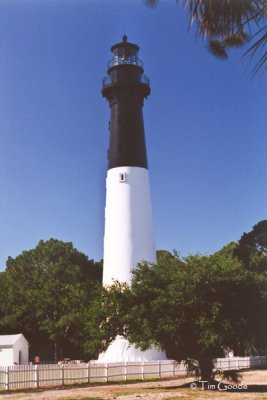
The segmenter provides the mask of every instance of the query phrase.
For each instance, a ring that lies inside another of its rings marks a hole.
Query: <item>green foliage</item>
[[[93,288],[95,283],[101,281],[101,268],[73,247],[72,243],[65,243],[55,239],[51,239],[45,242],[41,240],[36,248],[29,251],[25,251],[15,259],[9,258],[7,262],[7,267],[4,273],[6,305],[0,323],[0,330],[4,333],[22,332],[32,345],[32,350],[45,357],[51,357],[51,349],[49,355],[49,343],[53,343],[55,360],[69,355],[69,348],[76,349],[76,354],[82,353],[82,341],[84,337],[84,325],[85,311],[89,306],[92,299]],[[46,343],[43,349],[38,348],[39,341],[39,347]]]
[[[210,380],[212,374],[213,364],[213,358],[222,356],[224,346],[230,346],[240,355],[265,350],[267,345],[266,331],[267,327],[267,320],[263,317],[267,311],[267,298],[266,294],[267,278],[265,274],[251,272],[243,268],[238,259],[233,257],[234,244],[230,244],[212,256],[192,255],[184,259],[177,257],[159,258],[158,264],[153,266],[143,262],[133,272],[133,277],[131,286],[116,283],[107,289],[103,289],[100,301],[96,300],[94,306],[94,316],[90,315],[90,328],[93,333],[97,351],[104,351],[117,334],[123,335],[143,350],[147,349],[153,344],[166,351],[168,357],[180,361],[185,360],[193,371],[193,360],[197,360],[202,379]]]
[[[115,339],[117,335],[124,335],[124,322],[121,316],[125,314],[129,306],[128,299],[129,286],[115,281],[111,289],[100,286],[95,290],[94,300],[87,311],[86,322],[87,337],[86,344],[86,350],[96,359],[101,352],[105,351],[111,342]]]
[[[174,250],[173,254],[166,250],[157,250],[156,255],[157,259],[157,263],[160,259],[165,259],[165,260],[178,257],[178,253],[175,251]]]
[[[233,254],[243,263],[244,267],[250,270],[263,271],[267,272],[267,220],[263,220],[258,223],[253,227],[252,231],[248,233],[244,233],[238,243],[238,245]]]
[[[5,317],[7,308],[6,299],[7,301],[7,284],[6,273],[4,272],[0,272],[0,321]]]

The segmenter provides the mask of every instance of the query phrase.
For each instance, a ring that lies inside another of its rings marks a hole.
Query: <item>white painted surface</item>
[[[105,352],[99,355],[98,362],[119,362],[136,361],[134,362],[143,361],[148,361],[165,360],[167,355],[163,352],[154,347],[152,347],[146,351],[142,351],[134,346],[129,344],[128,340],[120,336],[118,336],[111,344]]]
[[[112,279],[130,283],[131,279],[131,270],[136,267],[138,262],[144,260],[154,263],[156,259],[152,219],[150,188],[148,170],[140,167],[119,167],[108,170],[106,185],[105,229],[104,244],[104,261],[103,284],[106,285],[112,284]],[[123,182],[121,178],[122,174],[125,178]]]
[[[111,285],[114,280],[131,283],[131,272],[137,265],[141,261],[156,262],[156,253],[154,241],[149,176],[148,170],[140,167],[119,167],[108,170],[106,186],[105,232],[104,241],[104,258],[103,285]],[[103,362],[142,361],[162,360],[166,359],[166,354],[153,347],[144,352],[134,346],[130,346],[128,341],[122,337],[117,337],[113,343],[108,348],[105,353],[100,354],[98,361]]]
[[[0,366],[10,366],[14,364],[13,359],[13,347],[5,347],[5,348],[0,346]]]
[[[25,338],[21,333],[16,335],[0,335],[0,366],[11,366],[15,364],[27,364],[29,360],[29,344]]]

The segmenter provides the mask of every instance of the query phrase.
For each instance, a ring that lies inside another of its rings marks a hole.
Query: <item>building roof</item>
[[[20,337],[22,337],[26,340],[23,335],[23,334],[19,333],[21,334],[5,335],[0,335],[0,346],[10,346],[15,344]]]

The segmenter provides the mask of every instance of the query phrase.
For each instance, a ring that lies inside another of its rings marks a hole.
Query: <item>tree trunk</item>
[[[213,367],[214,367],[212,359],[208,356],[203,355],[203,356],[199,358],[199,365],[201,380],[204,381],[210,382],[213,381],[212,375],[213,371]]]
[[[57,345],[57,341],[55,338],[54,345],[54,360],[56,364],[58,361],[58,352]]]
[[[59,343],[59,349],[60,359],[63,360],[63,347],[62,340],[60,340]]]

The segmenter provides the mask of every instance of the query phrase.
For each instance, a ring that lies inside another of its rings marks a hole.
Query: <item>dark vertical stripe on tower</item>
[[[150,94],[150,90],[148,78],[143,73],[142,63],[138,58],[138,46],[127,42],[124,36],[122,43],[112,46],[113,58],[109,64],[108,75],[103,81],[103,85],[102,94],[108,99],[111,110],[110,129],[110,137],[108,155],[108,169],[123,166],[134,166],[147,168],[147,160],[142,108],[143,106],[143,99]]]

